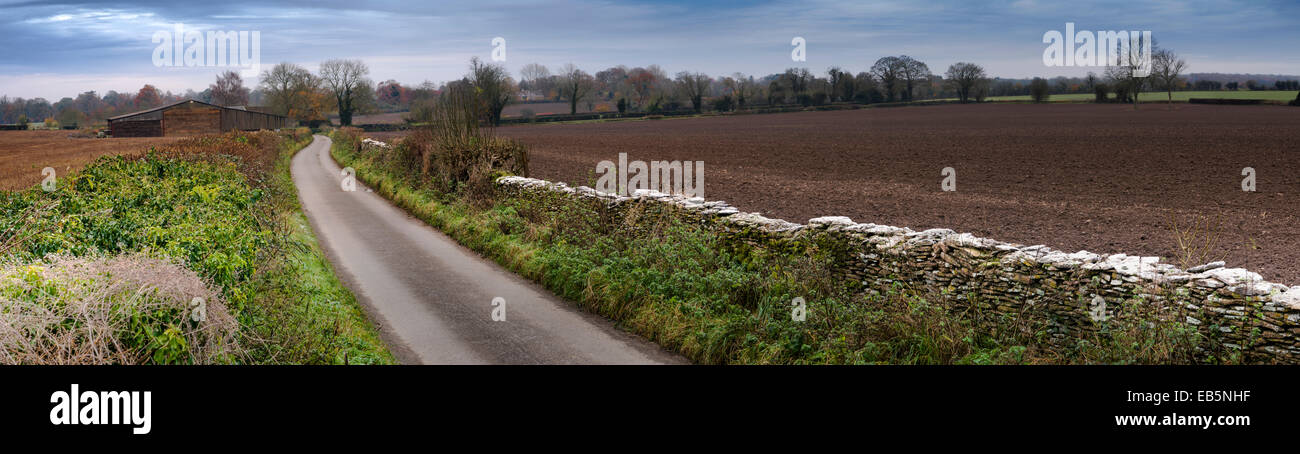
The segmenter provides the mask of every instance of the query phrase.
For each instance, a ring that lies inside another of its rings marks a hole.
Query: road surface
[[[655,344],[615,328],[609,320],[589,313],[483,258],[377,195],[358,182],[355,192],[342,191],[341,170],[329,155],[330,139],[319,135],[293,158],[291,170],[303,208],[320,243],[341,278],[363,304],[397,358],[407,364],[655,364],[687,362]],[[493,321],[496,298],[504,299],[505,321]]]

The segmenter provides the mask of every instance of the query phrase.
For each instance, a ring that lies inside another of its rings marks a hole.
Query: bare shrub
[[[482,128],[480,124],[484,107],[471,85],[463,81],[451,85],[436,101],[429,127],[417,129],[390,150],[373,150],[386,155],[371,161],[397,166],[398,173],[410,175],[418,179],[421,184],[446,194],[468,191],[473,198],[487,197],[491,190],[493,179],[504,174],[528,175],[528,160],[526,148],[517,141],[493,136],[491,128]]]
[[[1167,223],[1173,237],[1177,263],[1184,269],[1223,259],[1227,255],[1218,249],[1222,231],[1222,220],[1221,216],[1194,214],[1185,221],[1180,221],[1179,215],[1171,214]]]
[[[9,266],[0,271],[0,353],[0,364],[112,364],[183,363],[197,364],[230,363],[242,354],[236,340],[237,323],[229,313],[217,290],[211,288],[195,273],[175,263],[138,254],[104,258],[76,258],[52,256],[41,264]],[[196,320],[196,298],[201,298],[203,318]]]

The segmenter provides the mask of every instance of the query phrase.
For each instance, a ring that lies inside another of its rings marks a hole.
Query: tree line
[[[1200,90],[1239,89],[1238,84],[1201,80],[1190,84],[1183,75],[1187,65],[1176,53],[1153,44],[1151,74],[1139,76],[1137,46],[1132,47],[1100,75],[1090,72],[1084,77],[1016,79],[990,77],[981,65],[969,62],[953,63],[942,75],[934,74],[926,63],[906,55],[879,57],[866,71],[854,73],[836,65],[817,75],[807,68],[794,68],[760,77],[738,73],[714,77],[700,72],[684,71],[671,75],[656,64],[643,67],[612,66],[592,74],[570,63],[555,69],[534,62],[521,67],[517,80],[501,65],[473,59],[465,77],[437,85],[428,81],[410,87],[390,79],[377,84],[369,79],[369,67],[359,59],[335,59],[322,62],[316,74],[294,63],[280,63],[261,73],[258,87],[246,88],[237,72],[222,73],[207,89],[176,94],[145,85],[136,94],[109,92],[102,97],[91,91],[52,104],[41,98],[28,99],[0,97],[0,123],[50,120],[64,125],[91,122],[188,98],[225,106],[263,106],[272,112],[305,122],[326,121],[335,114],[342,125],[352,124],[354,115],[376,112],[408,112],[408,121],[428,120],[439,95],[462,84],[482,91],[486,121],[498,122],[507,103],[564,102],[571,115],[581,110],[655,113],[667,111],[726,111],[758,106],[787,105],[814,106],[840,102],[871,103],[906,102],[930,99],[955,99],[960,102],[981,102],[992,96],[1028,96],[1040,102],[1055,94],[1092,93],[1098,102],[1136,102],[1136,93],[1146,90],[1174,91],[1192,89]],[[1300,90],[1300,81],[1275,80],[1277,90]],[[1247,82],[1247,89],[1267,89],[1263,84]]]

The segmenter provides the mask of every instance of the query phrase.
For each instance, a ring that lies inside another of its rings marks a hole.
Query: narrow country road
[[[353,193],[341,190],[341,170],[329,155],[330,139],[319,135],[293,158],[291,170],[303,208],[321,244],[342,280],[364,305],[397,358],[407,364],[642,364],[687,363],[684,359],[648,341],[615,328],[610,321],[589,313],[483,258],[371,192],[359,182]],[[494,298],[505,299],[505,321],[493,321]]]

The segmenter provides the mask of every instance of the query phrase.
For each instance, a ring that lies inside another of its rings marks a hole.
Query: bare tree
[[[211,95],[211,99],[214,104],[225,106],[239,106],[248,105],[249,89],[243,86],[243,80],[236,71],[226,71],[218,76],[215,83],[210,85]]]
[[[1172,92],[1176,87],[1180,79],[1182,73],[1186,68],[1186,62],[1171,50],[1167,49],[1153,50],[1151,66],[1151,75],[1159,85],[1166,89],[1168,98],[1167,105],[1172,110]]]
[[[591,93],[595,86],[594,78],[589,74],[581,70],[571,63],[564,66],[558,77],[561,98],[567,100],[570,105],[570,114],[576,114],[576,109],[580,101]]]
[[[512,99],[516,90],[513,82],[510,78],[506,69],[502,66],[483,62],[476,57],[472,57],[471,64],[470,82],[483,105],[485,120],[494,127],[499,124],[503,109]]]
[[[931,73],[927,65],[906,55],[899,57],[902,62],[900,77],[904,80],[905,84],[904,101],[912,101],[915,86],[918,81],[924,81],[930,79]]]
[[[361,60],[353,60],[331,59],[322,63],[320,67],[320,76],[325,85],[332,93],[336,102],[341,125],[351,125],[353,114],[359,109],[358,95],[364,92],[373,95],[370,81],[365,77],[369,72],[368,67]]]
[[[545,66],[537,63],[530,63],[521,68],[520,73],[520,87],[525,90],[540,92],[542,98],[546,98],[549,87],[551,76],[550,70]]]
[[[1143,37],[1139,37],[1136,42],[1116,43],[1115,54],[1117,58],[1112,61],[1108,61],[1108,66],[1105,72],[1106,77],[1112,81],[1117,94],[1125,93],[1130,94],[1134,109],[1138,110],[1139,97],[1142,87],[1148,83],[1147,78],[1151,69],[1149,65],[1153,62],[1144,59],[1144,45],[1147,45],[1147,51],[1155,48],[1155,42],[1145,43]]]
[[[961,102],[967,103],[972,91],[981,81],[987,77],[985,70],[977,64],[962,62],[950,65],[944,77],[955,89]]]
[[[687,71],[677,73],[675,83],[680,93],[689,99],[693,108],[697,113],[702,111],[702,98],[707,92],[712,81],[708,75],[701,73],[691,73]]]
[[[782,74],[781,79],[787,89],[795,96],[807,92],[814,77],[810,71],[806,68],[789,68]]]
[[[842,96],[846,79],[851,86],[853,75],[836,66],[828,69],[827,73],[829,83],[831,87],[829,95],[831,103],[837,100],[843,100],[847,101],[852,95],[850,92],[847,96]]]
[[[904,71],[905,61],[898,57],[889,56],[877,60],[870,70],[871,75],[881,83],[887,101],[891,102],[895,101],[895,95],[898,91],[898,85]]]
[[[311,98],[315,95],[319,85],[319,80],[303,67],[290,63],[280,63],[260,74],[261,87],[274,111],[282,115],[297,119],[307,119],[306,112],[310,110]]]
[[[724,79],[724,85],[731,95],[736,101],[738,107],[743,108],[748,100],[752,98],[758,88],[752,76],[747,76],[738,72]]]

